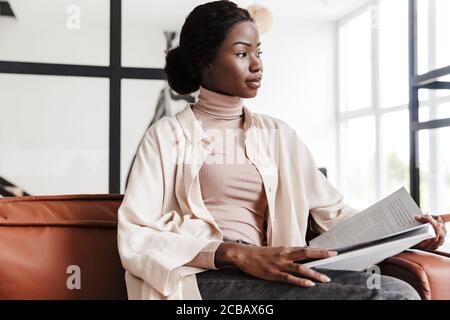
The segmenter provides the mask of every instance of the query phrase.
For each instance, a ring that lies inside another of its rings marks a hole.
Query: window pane
[[[341,187],[342,191],[348,200],[349,204],[357,208],[364,209],[376,201],[376,182],[375,177],[376,173],[375,166],[375,126],[373,117],[364,117],[362,118],[352,119],[342,123],[341,128]]]
[[[429,9],[428,0],[417,0],[417,23],[418,33],[417,37],[418,55],[418,74],[422,74],[426,73],[430,71],[429,60]]]
[[[436,93],[438,97],[450,97],[450,90],[444,90],[438,89],[440,90],[436,90]],[[448,76],[444,76],[437,79],[437,81],[442,82],[449,82],[450,84],[450,75],[446,75]]]
[[[428,99],[419,102],[419,121],[421,122],[442,119],[450,118],[450,90],[433,90],[423,89],[420,91],[425,91],[429,93],[427,93]],[[427,111],[421,111],[421,109],[427,109]]]
[[[171,31],[164,19],[175,17],[170,12],[162,13],[163,8],[170,8],[173,6],[166,6],[167,2],[151,0],[153,1],[128,0],[122,2],[122,19],[123,23],[122,38],[123,43],[122,48],[122,62],[123,66],[158,68],[164,67],[165,61],[166,39],[165,41],[164,30]],[[181,29],[181,26],[173,31]],[[176,8],[181,4],[177,3]]]
[[[441,214],[450,212],[450,150],[448,147],[448,141],[450,141],[450,127],[430,130],[421,130],[419,133],[419,151],[420,175],[421,183],[420,187],[421,203],[423,210],[432,214]]]
[[[381,107],[390,107],[407,104],[409,99],[409,86],[408,55],[408,0],[384,0],[380,2],[379,12],[380,20],[379,26],[380,56],[380,99]]]
[[[15,75],[1,74],[0,79],[0,94],[2,101],[0,108],[0,176],[34,195],[90,193],[108,193],[109,108],[108,97],[109,84],[107,79],[71,77]]]
[[[409,151],[409,110],[402,110],[404,111],[392,112],[383,115],[382,120],[381,137],[382,141],[382,192],[385,196],[404,186],[408,191],[410,190],[409,175]]]
[[[149,125],[155,114],[155,110],[162,93],[165,102],[164,106],[161,110],[166,110],[166,115],[173,115],[180,111],[186,106],[188,102],[184,100],[179,100],[175,101],[170,98],[170,91],[168,91],[167,82],[160,80],[122,80],[122,111],[121,126],[122,130],[121,137],[121,192],[125,192],[125,185],[132,161],[139,145],[141,139]]]
[[[450,0],[436,0],[436,68],[440,68],[450,66],[450,43],[449,39],[450,21]]]
[[[35,0],[31,1],[17,0],[8,0],[17,18],[0,18],[0,60],[13,61],[95,65],[109,65],[109,0],[91,0]]]
[[[351,20],[344,25],[340,27],[340,33],[339,37],[340,49],[340,101],[341,111],[348,111],[371,107],[371,10],[367,10],[362,14]]]

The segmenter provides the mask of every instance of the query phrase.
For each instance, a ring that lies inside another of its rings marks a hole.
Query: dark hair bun
[[[189,70],[189,67],[192,62],[188,61],[186,54],[180,47],[179,47],[169,50],[166,56],[166,64],[164,70],[166,74],[168,82],[170,87],[179,94],[188,94],[198,90],[200,85],[200,78],[197,76],[192,74],[192,70]]]

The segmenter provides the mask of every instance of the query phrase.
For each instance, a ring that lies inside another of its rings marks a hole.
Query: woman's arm
[[[306,267],[295,261],[312,258],[327,258],[338,254],[334,251],[330,251],[323,249],[316,249],[305,247],[262,247],[252,246],[236,243],[222,243],[216,251],[214,263],[217,267],[230,266],[236,267],[248,274],[257,278],[273,281],[278,281],[285,282],[304,287],[310,287],[315,285],[310,279],[325,283],[331,281],[327,276]]]

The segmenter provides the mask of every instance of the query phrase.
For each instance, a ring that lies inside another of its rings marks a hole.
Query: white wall
[[[334,184],[336,180],[335,97],[335,42],[334,23],[326,22],[279,17],[275,19],[274,27],[269,33],[262,35],[263,49],[264,75],[263,84],[256,98],[247,101],[247,105],[257,112],[265,113],[283,120],[290,124],[304,140],[311,150],[319,167],[327,167],[330,179]]]

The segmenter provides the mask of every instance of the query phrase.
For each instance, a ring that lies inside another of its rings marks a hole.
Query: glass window
[[[371,88],[372,84],[371,77],[371,10],[368,9],[363,13],[340,27],[339,36],[340,86],[340,105],[341,111],[349,111],[371,107]]]
[[[419,102],[419,121],[422,122],[441,119],[445,119],[450,118],[450,90],[434,90],[422,89],[421,92],[427,92],[428,99]],[[421,109],[427,109],[427,111],[421,111]]]
[[[421,130],[419,133],[419,146],[421,190],[421,205],[424,210],[433,214],[441,214],[450,212],[450,181],[450,150],[448,147],[448,141],[450,141],[450,127],[430,130]]]
[[[109,21],[110,13],[108,0],[98,0],[94,1],[84,0],[57,1],[53,0],[33,0],[31,5],[29,1],[8,0],[15,15],[16,19],[0,19],[0,60],[9,61],[94,65],[109,66]]]
[[[0,176],[33,195],[93,193],[108,193],[109,119],[109,106],[108,97],[109,85],[107,79],[71,77],[17,75],[0,74],[0,94],[2,101],[0,108]]]
[[[429,29],[429,5],[428,0],[417,0],[417,30],[418,62],[418,74],[422,74],[426,73],[430,70],[429,55]]]
[[[409,173],[409,152],[409,114],[408,110],[401,110],[403,111],[390,112],[383,115],[382,120],[381,136],[382,142],[382,192],[385,196],[404,186],[408,191],[410,190]]]
[[[448,142],[450,139],[450,127],[430,130],[423,130],[419,132],[419,155],[420,177],[420,194],[421,208],[424,213],[435,214],[446,214],[450,212],[450,199],[448,195],[450,194],[450,150],[448,147]],[[450,235],[448,235],[445,244],[438,250],[450,252]],[[450,223],[446,223],[447,230],[450,230]]]
[[[436,90],[436,95],[439,97],[449,97],[450,99],[450,89],[446,90],[444,90],[438,89],[440,90]],[[448,76],[444,76],[437,79],[437,81],[442,82],[446,82],[450,83],[450,75],[446,75]]]
[[[364,209],[373,203],[376,199],[375,141],[375,129],[374,116],[351,119],[341,124],[341,182],[342,190],[345,190],[345,195],[351,205],[357,208]]]
[[[379,13],[379,43],[380,65],[380,103],[381,107],[390,107],[408,104],[409,98],[409,82],[408,47],[408,2],[405,0],[384,0],[380,2]]]
[[[450,21],[450,1],[446,0],[436,0],[436,59],[436,68],[440,68],[450,66],[450,43],[449,39]]]

